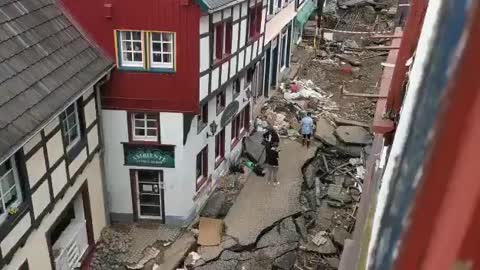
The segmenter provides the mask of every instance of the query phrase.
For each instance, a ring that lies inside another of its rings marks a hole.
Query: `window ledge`
[[[79,139],[81,140],[77,142],[71,149],[67,151],[67,160],[70,162],[72,162],[80,153],[86,146],[87,144],[86,133],[84,136]]]
[[[18,213],[13,216],[7,216],[7,217],[0,225],[0,239],[4,239],[18,223],[28,212],[29,208],[26,201],[24,201],[17,207],[18,209]]]
[[[249,38],[247,46],[248,45],[250,45],[257,41],[261,36],[262,34],[260,33],[258,33]]]
[[[203,194],[205,190],[207,190],[208,183],[211,183],[211,176],[209,177],[203,177],[206,179],[201,185],[197,191],[195,193],[192,199],[194,201],[195,201]]]
[[[204,188],[206,181],[207,183],[208,178],[206,176],[202,176],[201,179],[197,179],[196,186],[196,193],[198,193]]]
[[[216,114],[217,116],[221,114],[225,109],[226,106],[224,106],[221,108],[216,110]]]
[[[242,136],[243,135],[239,134],[239,137],[236,138],[231,141],[231,150],[235,148],[238,144],[240,140],[240,139]]]
[[[145,70],[145,72],[160,73],[176,73],[176,70],[173,68],[150,68],[150,70]]]
[[[232,54],[230,53],[226,54],[224,54],[221,59],[215,59],[212,66],[215,67],[220,65],[228,61]]]
[[[215,169],[216,169],[222,164],[225,159],[225,157],[223,156],[221,157],[217,157],[215,161]]]
[[[203,123],[199,125],[197,123],[197,134],[201,133],[206,127],[207,125],[207,123]]]

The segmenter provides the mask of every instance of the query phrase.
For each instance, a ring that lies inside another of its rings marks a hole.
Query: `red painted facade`
[[[96,42],[109,57],[116,59],[114,30],[119,29],[154,31],[170,31],[176,33],[176,73],[165,73],[125,71],[115,69],[109,82],[102,94],[103,107],[110,109],[133,110],[147,110],[169,112],[189,112],[198,113],[199,106],[199,27],[201,12],[200,7],[191,1],[165,0],[153,0],[131,1],[109,0],[104,1],[90,0],[61,0],[63,7],[92,40]]]

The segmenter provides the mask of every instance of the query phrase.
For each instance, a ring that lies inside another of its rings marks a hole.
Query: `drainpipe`
[[[104,201],[104,208],[106,219],[106,223],[107,225],[111,224],[110,212],[109,210],[110,200],[107,192],[106,173],[104,161],[104,149],[105,145],[104,141],[105,141],[103,134],[103,127],[101,99],[100,91],[101,86],[105,85],[109,81],[111,76],[111,71],[100,81],[95,85],[94,89],[96,96],[97,103],[96,103],[98,128],[99,130],[99,140],[101,143],[101,147],[99,153],[100,163],[100,167],[102,180]]]

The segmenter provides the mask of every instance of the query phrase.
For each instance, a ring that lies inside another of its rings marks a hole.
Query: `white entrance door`
[[[151,170],[138,170],[135,174],[136,178],[137,196],[137,207],[138,215],[140,219],[162,219],[162,193],[161,191],[163,182],[162,175],[161,171]]]

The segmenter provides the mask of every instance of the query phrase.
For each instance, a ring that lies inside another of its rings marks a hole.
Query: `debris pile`
[[[111,228],[106,228],[102,230],[101,236],[101,240],[97,246],[92,260],[90,266],[92,270],[98,270],[123,269],[123,266],[126,261],[125,256],[130,248],[132,239],[129,235],[120,231],[117,231]]]

